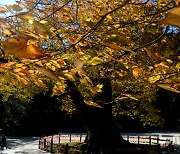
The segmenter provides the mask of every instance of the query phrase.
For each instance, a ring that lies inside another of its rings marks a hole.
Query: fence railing
[[[60,135],[45,136],[41,137],[39,141],[39,149],[46,151],[52,152],[54,147],[60,146],[60,144],[64,143],[66,144],[65,151],[68,151],[68,143],[71,142],[84,142],[86,137],[86,135],[84,134],[76,135],[78,134],[58,134]],[[159,145],[164,146],[170,142],[170,139],[163,139],[158,136],[135,136],[123,135],[122,137],[126,140],[130,142],[130,143],[139,144]]]
[[[86,135],[82,134],[78,135],[80,134],[76,135],[78,134],[63,134],[59,135],[45,136],[44,136],[40,138],[39,143],[39,149],[46,151],[52,152],[53,151],[53,147],[56,147],[61,145],[59,144],[66,143],[65,150],[66,151],[68,151],[68,146],[69,148],[68,144],[69,142],[73,143],[71,142],[84,142],[86,137]]]
[[[141,144],[157,145],[160,144],[160,145],[167,144],[165,143],[172,141],[169,139],[163,139],[158,136],[123,136],[123,140],[124,139],[130,142],[130,143]]]

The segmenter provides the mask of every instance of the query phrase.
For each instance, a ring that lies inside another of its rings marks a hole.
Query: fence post
[[[44,150],[46,147],[46,138],[44,138]]]
[[[129,141],[129,134],[127,137],[127,141]]]
[[[71,141],[71,133],[70,135],[70,143]]]
[[[51,144],[50,151],[52,154],[53,150],[53,134],[51,138]]]
[[[41,149],[41,138],[40,136],[39,143],[39,147],[37,148]]]
[[[140,143],[140,136],[138,136],[138,146]]]
[[[151,136],[149,136],[149,143],[151,146]]]
[[[82,140],[82,134],[80,134],[80,143]]]
[[[157,138],[157,144],[159,144],[159,135]]]
[[[59,145],[61,140],[60,139],[60,133],[59,136]]]
[[[68,144],[67,142],[65,150],[65,154],[68,154]]]

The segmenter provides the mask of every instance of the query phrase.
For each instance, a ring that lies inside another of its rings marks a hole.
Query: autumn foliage
[[[179,1],[174,2],[169,0],[149,1],[127,0],[100,0],[96,1],[92,0],[87,1],[79,0],[65,0],[57,1],[53,0],[49,2],[48,0],[41,1],[29,0],[17,0],[16,4],[10,5],[0,6],[1,59],[8,59],[8,63],[0,63],[0,69],[2,76],[0,93],[5,93],[21,82],[18,86],[38,86],[45,89],[53,85],[54,94],[60,94],[66,91],[66,80],[70,80],[74,82],[86,98],[86,104],[93,105],[92,98],[101,92],[103,85],[99,83],[94,85],[92,78],[103,78],[108,77],[113,81],[122,82],[126,82],[126,79],[131,79],[132,82],[142,82],[150,86],[157,86],[180,94],[179,83],[179,72],[180,66],[178,53],[179,51],[178,43],[179,36],[178,29],[180,26],[180,10]],[[4,83],[3,80],[7,80],[10,84],[3,87]],[[98,102],[94,102],[97,107],[101,107]],[[129,98],[135,98],[131,94]],[[176,37],[173,42],[170,40]],[[52,84],[50,84],[52,78]]]

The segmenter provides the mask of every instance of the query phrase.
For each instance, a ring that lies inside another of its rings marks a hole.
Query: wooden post
[[[41,137],[39,140],[39,144],[38,148],[41,149]]]
[[[140,143],[140,136],[138,136],[138,146]]]
[[[50,151],[52,154],[53,150],[53,136],[52,134],[51,141]]]
[[[80,142],[82,142],[82,134],[80,134]]]
[[[59,145],[61,140],[60,139],[60,133],[59,136]]]
[[[65,150],[65,154],[68,154],[68,144],[67,142]]]
[[[129,134],[127,137],[127,141],[129,141]]]
[[[157,144],[159,144],[159,135],[157,138]]]
[[[151,136],[149,136],[149,143],[151,146]]]
[[[46,147],[46,138],[44,138],[44,150]]]
[[[70,141],[68,142],[71,142],[71,133],[70,136]]]

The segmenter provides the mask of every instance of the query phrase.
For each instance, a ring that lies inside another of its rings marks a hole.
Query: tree
[[[11,92],[19,94],[17,87],[21,88],[21,92],[25,91],[28,96],[27,89],[31,89],[30,86],[35,87],[31,94],[50,87],[53,88],[53,94],[59,95],[67,91],[71,97],[72,101],[83,117],[91,136],[89,143],[89,151],[97,151],[105,147],[120,146],[129,145],[120,137],[118,132],[112,125],[112,105],[118,102],[125,96],[131,99],[140,98],[144,94],[135,90],[137,93],[132,93],[131,87],[137,83],[144,83],[145,87],[157,87],[179,93],[179,59],[178,55],[179,49],[178,43],[179,33],[175,28],[164,25],[170,25],[179,27],[179,1],[163,0],[143,1],[126,0],[122,1],[100,0],[97,1],[93,0],[84,1],[80,0],[52,0],[38,1],[32,0],[24,1],[22,0],[13,5],[0,6],[0,12],[5,14],[1,17],[1,26],[2,31],[1,40],[2,63],[0,67],[1,74],[4,81],[1,82],[1,93],[8,96]],[[112,83],[116,84],[119,93],[112,95]],[[105,135],[110,140],[109,144],[103,141]],[[121,89],[122,82],[128,83],[126,88]]]

